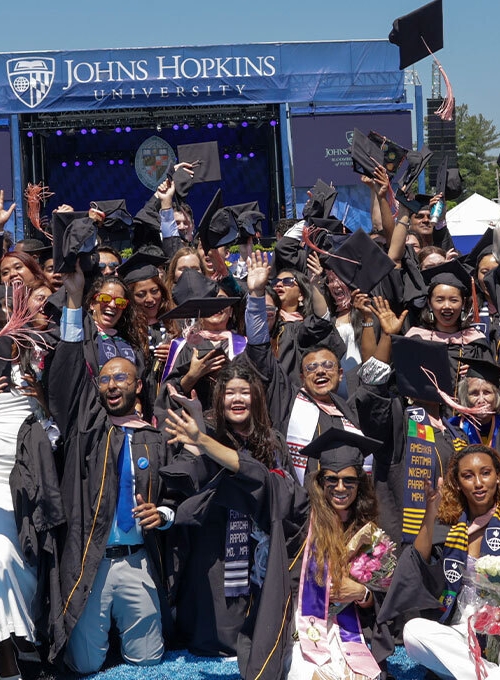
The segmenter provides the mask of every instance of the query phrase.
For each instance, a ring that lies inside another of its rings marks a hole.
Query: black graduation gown
[[[402,522],[405,475],[406,436],[408,428],[408,418],[401,399],[391,394],[386,385],[377,387],[360,384],[355,394],[356,404],[361,429],[365,435],[383,441],[383,445],[374,453],[374,462],[372,472],[372,477],[379,504],[379,526],[391,536],[389,537],[400,546],[402,541]],[[434,429],[435,441],[441,460],[444,473],[454,450],[453,441],[458,437],[467,442],[466,435],[461,431],[452,427],[444,419],[445,431]],[[436,530],[436,542],[443,542],[449,527],[442,527]],[[440,472],[439,465],[436,465],[435,476],[431,481],[435,487]]]
[[[281,432],[286,439],[288,426],[295,399],[300,389],[298,385],[293,384],[280,362],[274,357],[269,343],[258,345],[247,344],[245,352],[263,380],[266,388],[266,400],[273,427]],[[346,401],[336,394],[330,393],[331,400],[344,415],[355,427],[359,427],[359,422],[355,408],[355,401],[350,399]],[[319,409],[319,416],[315,436],[332,427],[343,429],[342,418],[338,416],[332,416]],[[312,459],[308,462],[306,473],[317,470],[318,461]]]
[[[64,511],[68,526],[62,549],[60,565],[61,592],[65,630],[68,637],[84,608],[98,568],[104,554],[116,507],[118,484],[117,462],[125,434],[121,429],[113,425],[99,399],[97,389],[88,370],[83,344],[61,341],[56,349],[49,376],[49,408],[64,438],[64,469],[60,486]],[[150,426],[133,430],[131,448],[134,465],[136,492],[146,500],[161,505],[159,468],[166,463],[167,449],[163,433]],[[144,544],[149,554],[162,605],[163,624],[166,630],[171,627],[170,612],[166,606],[161,580],[161,555],[159,543],[166,538],[151,530],[143,534]],[[139,458],[147,458],[148,466],[138,464]]]
[[[66,528],[66,519],[59,487],[59,480],[51,444],[43,428],[32,414],[23,423],[19,429],[15,462],[10,477],[13,503],[20,544],[26,561],[37,569],[37,589],[31,606],[38,639],[49,644],[49,661],[54,662],[66,641],[62,612],[62,605],[59,575],[59,544]]]
[[[306,316],[303,321],[285,322],[280,323],[276,334],[278,349],[277,357],[285,374],[289,377],[291,382],[299,386],[301,385],[300,372],[302,352],[308,348],[318,344],[323,344],[335,350],[338,357],[345,355],[346,347],[333,322],[313,315]]]
[[[290,642],[290,624],[293,610],[291,597],[292,587],[290,567],[301,563],[294,560],[303,545],[306,533],[309,506],[306,493],[289,474],[272,472],[244,451],[239,451],[240,469],[233,475],[202,456],[192,460],[189,467],[179,459],[161,471],[169,487],[174,484],[179,489],[192,488],[196,493],[178,506],[175,525],[204,526],[210,509],[214,507],[224,510],[230,508],[251,516],[257,525],[270,536],[269,553],[265,580],[261,591],[256,590],[241,619],[233,623],[237,637],[238,659],[243,678],[254,680],[262,669],[261,680],[274,680],[281,676],[285,652]],[[193,594],[191,605],[193,617],[200,606]],[[211,619],[205,618],[206,635],[210,634]],[[215,607],[221,598],[221,592],[215,594]],[[217,586],[220,592],[221,581]]]
[[[177,644],[188,647],[190,652],[204,656],[218,656],[235,655],[238,635],[243,624],[250,601],[250,595],[225,597],[224,584],[227,521],[230,509],[248,513],[241,510],[242,500],[233,501],[225,493],[222,481],[226,474],[218,465],[205,456],[197,457],[184,450],[174,461],[160,472],[165,482],[167,497],[171,498],[170,505],[177,506],[173,540],[170,545],[174,553],[167,561],[176,567],[172,591],[176,612]],[[277,466],[290,470],[289,476],[295,478],[284,440],[278,436]],[[250,454],[241,454],[251,459]]]

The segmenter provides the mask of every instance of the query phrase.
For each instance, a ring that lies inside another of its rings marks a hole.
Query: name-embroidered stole
[[[467,562],[469,538],[468,529],[470,524],[464,512],[457,523],[449,530],[445,543],[443,554],[443,568],[446,584],[440,598],[443,613],[439,622],[446,621],[452,610],[461,587],[463,575]],[[500,505],[495,511],[488,523],[481,541],[480,553],[481,557],[487,555],[500,556]]]
[[[229,508],[226,526],[225,560],[224,577],[224,588],[226,597],[238,597],[243,595],[249,595],[250,590],[249,575],[251,520],[248,516]]]

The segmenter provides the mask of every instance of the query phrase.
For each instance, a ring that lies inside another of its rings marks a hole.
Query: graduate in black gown
[[[177,508],[175,551],[173,562],[177,565],[172,594],[175,601],[178,641],[193,653],[208,656],[235,656],[237,639],[249,605],[252,583],[259,576],[254,557],[266,550],[267,537],[239,507],[239,500],[229,501],[222,491],[220,468],[204,455],[200,457],[187,445],[178,455],[174,462],[161,471],[173,503]],[[294,478],[293,469],[283,437],[271,428],[262,384],[248,364],[240,358],[221,370],[214,391],[212,433],[218,443],[233,450],[244,451],[247,457],[257,460],[268,469],[275,469]],[[178,395],[178,402],[192,411],[194,401]],[[201,414],[201,405],[196,401],[200,429],[205,429]]]

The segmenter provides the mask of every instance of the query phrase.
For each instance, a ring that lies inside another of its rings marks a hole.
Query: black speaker
[[[434,112],[442,105],[442,99],[427,99],[427,144],[429,148],[434,154],[428,165],[428,174],[430,186],[434,188],[436,184],[436,174],[445,153],[448,155],[448,168],[453,168],[458,167],[456,141],[456,134],[455,111],[453,113],[453,117],[451,121],[444,121]]]

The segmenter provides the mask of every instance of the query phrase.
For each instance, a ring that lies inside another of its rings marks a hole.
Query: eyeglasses
[[[94,296],[94,300],[100,303],[109,304],[114,299],[115,304],[118,309],[126,309],[129,303],[128,299],[121,297],[116,297],[106,293],[99,293]]]
[[[285,287],[292,287],[296,284],[296,280],[295,277],[284,277],[282,278],[276,278],[271,281],[271,284],[273,288],[279,285],[280,284],[284,286]]]
[[[350,476],[340,477],[336,475],[330,475],[323,477],[323,486],[329,487],[336,488],[342,480],[343,485],[346,489],[355,487],[359,482],[359,477]]]
[[[99,262],[98,265],[100,270],[102,271],[107,268],[114,272],[120,265],[116,262],[108,262],[110,263],[104,262]]]
[[[325,360],[321,362],[313,362],[305,365],[304,368],[306,372],[311,373],[315,372],[321,367],[327,370],[331,370],[338,365],[337,363],[331,360]]]
[[[277,311],[277,307],[276,307],[272,305],[266,305],[266,314],[269,315],[274,315]]]
[[[130,373],[124,372],[120,372],[110,375],[100,375],[97,380],[99,386],[105,386],[109,384],[111,380],[117,385],[123,385],[129,382],[128,378],[132,377]],[[134,380],[134,378],[131,379]]]

